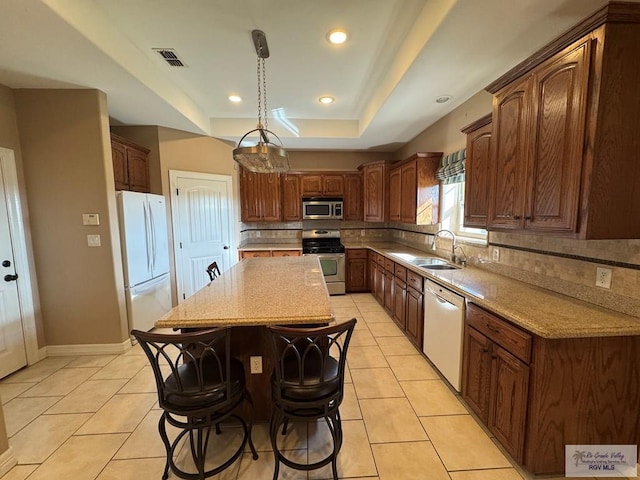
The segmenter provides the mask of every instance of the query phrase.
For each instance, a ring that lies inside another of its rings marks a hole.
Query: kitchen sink
[[[423,265],[422,264],[420,265],[416,265],[424,269],[429,270],[451,270],[458,269],[461,267],[454,266],[456,265],[446,264],[435,264],[431,265],[427,264]]]
[[[417,258],[409,262],[414,265],[422,267],[426,266],[435,265],[447,265],[448,263],[447,261],[439,258],[431,257],[426,258]]]

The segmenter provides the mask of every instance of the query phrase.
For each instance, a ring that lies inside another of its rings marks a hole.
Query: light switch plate
[[[499,262],[500,258],[500,252],[498,248],[494,248],[493,250],[492,257],[493,261],[498,262]]]
[[[99,214],[95,213],[89,213],[87,214],[82,214],[83,221],[83,225],[90,225],[94,226],[96,225],[100,225],[99,218]]]
[[[90,247],[100,247],[101,245],[101,239],[100,235],[87,235],[87,245]]]

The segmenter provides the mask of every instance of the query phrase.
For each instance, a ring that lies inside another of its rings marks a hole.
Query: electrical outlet
[[[251,374],[260,374],[263,372],[262,365],[262,357],[260,356],[251,356],[250,359],[250,364]]]
[[[500,258],[500,252],[498,248],[494,248],[492,253],[492,257],[493,261],[498,262],[499,262]]]
[[[595,285],[599,287],[610,289],[611,285],[612,274],[612,270],[608,268],[597,267],[596,278]]]

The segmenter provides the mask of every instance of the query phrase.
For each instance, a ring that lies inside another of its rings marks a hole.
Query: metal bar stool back
[[[337,480],[337,457],[342,444],[342,430],[339,409],[344,393],[344,379],[348,346],[356,323],[355,318],[347,322],[320,328],[311,328],[269,327],[274,368],[271,380],[273,404],[273,409],[270,425],[270,437],[275,458],[274,480],[278,478],[280,462],[297,470],[313,470],[332,463],[333,478]],[[310,422],[324,418],[332,438],[333,448],[330,454],[318,461],[304,464],[292,461],[280,450],[279,446],[290,422],[301,421]]]
[[[133,330],[132,335],[137,339],[148,358],[155,376],[159,406],[163,410],[158,427],[167,455],[163,479],[167,480],[169,470],[182,479],[203,479],[221,472],[230,466],[242,455],[245,446],[248,441],[254,458],[258,458],[251,437],[252,421],[247,422],[235,412],[245,399],[252,405],[251,399],[245,387],[245,374],[242,362],[230,356],[230,327],[211,330],[176,334],[151,333]],[[221,434],[220,425],[225,421],[240,424],[244,432],[242,440],[233,454],[220,464],[205,471],[206,452],[209,447],[211,427],[215,428],[217,434]],[[176,464],[174,457],[184,437],[188,435],[188,442],[197,472],[188,472]],[[166,429],[166,422],[182,431],[170,443]]]
[[[207,267],[206,272],[209,276],[211,282],[212,281],[222,274],[221,273],[217,264],[218,263],[214,261]]]

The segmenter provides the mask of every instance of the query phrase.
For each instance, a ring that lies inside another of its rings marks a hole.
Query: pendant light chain
[[[267,98],[266,79],[266,75],[265,58],[261,58],[262,62],[262,80],[263,84],[264,102],[264,127],[266,130],[268,125],[267,114]]]
[[[261,128],[267,129],[268,122],[267,117],[267,99],[265,58],[261,57],[262,48],[260,48],[258,57],[257,58],[257,68],[258,90],[258,127]],[[264,111],[262,108],[262,99],[264,93]],[[263,116],[263,110],[264,112],[264,119]],[[262,79],[262,86],[261,82]]]

